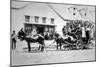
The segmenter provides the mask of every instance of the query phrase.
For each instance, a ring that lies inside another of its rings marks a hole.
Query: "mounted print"
[[[54,3],[44,2],[26,1],[20,1],[12,0],[11,3],[11,35],[11,46],[10,50],[11,56],[10,57],[11,62],[11,66],[17,66],[34,65],[53,64],[66,63],[81,62],[96,61],[96,6],[94,5],[73,4],[61,3]]]

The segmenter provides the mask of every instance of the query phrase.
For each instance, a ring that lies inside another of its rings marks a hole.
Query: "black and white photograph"
[[[34,65],[53,64],[65,63],[84,62],[89,62],[96,61],[96,6],[94,5],[75,4],[63,3],[55,3],[47,2],[29,1],[23,1],[11,0],[11,4],[10,9],[11,13],[10,18],[11,16],[10,26],[11,24],[10,33],[10,56],[11,66],[17,66]]]

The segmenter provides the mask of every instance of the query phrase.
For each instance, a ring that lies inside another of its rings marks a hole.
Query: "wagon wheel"
[[[78,49],[82,49],[83,48],[82,45],[82,40],[78,40],[76,44],[76,48]]]

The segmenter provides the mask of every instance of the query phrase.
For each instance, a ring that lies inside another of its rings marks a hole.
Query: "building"
[[[65,21],[62,20],[52,9],[47,6],[47,4],[43,3],[36,3],[32,2],[34,3],[26,2],[19,2],[13,1],[12,4],[12,8],[11,10],[12,14],[11,12],[12,18],[11,22],[13,23],[11,23],[12,29],[13,30],[17,31],[16,32],[17,34],[20,29],[25,27],[25,31],[29,33],[30,32],[33,30],[33,26],[34,28],[34,32],[36,32],[40,33],[44,31],[51,31],[49,30],[54,31],[58,31],[56,32],[61,33],[62,31],[63,24],[64,25],[66,24]],[[25,6],[23,5],[27,5],[26,7],[22,8],[21,7]],[[29,29],[31,30],[28,30]],[[38,31],[35,31],[36,30]]]
[[[54,22],[55,19],[53,18],[43,17],[37,16],[33,16],[25,15],[25,18],[24,29],[27,34],[30,34],[32,31],[32,34],[38,34],[36,33],[40,34],[46,32],[47,32],[51,33],[55,31],[55,28],[56,26]]]
[[[11,18],[12,18],[11,22],[12,30],[15,30],[17,34],[18,32],[21,28],[24,28],[27,33],[30,33],[32,31],[35,33],[33,34],[38,33],[43,33],[45,31],[52,30],[53,28],[53,31],[56,31],[62,35],[62,29],[66,23],[68,21],[65,21],[58,16],[60,15],[56,15],[58,14],[48,6],[48,3],[31,2],[24,2],[12,1],[11,12]],[[52,5],[55,10],[64,18],[70,20],[82,20],[91,21],[95,23],[95,7],[93,6],[75,6],[78,9],[81,10],[85,8],[89,9],[88,10],[87,18],[83,18],[81,17],[79,12],[75,9],[71,8],[70,12],[69,9],[71,7],[75,7],[73,6],[75,5],[65,5],[53,4],[49,4]],[[83,11],[82,13],[84,13]],[[91,15],[90,13],[91,11]]]

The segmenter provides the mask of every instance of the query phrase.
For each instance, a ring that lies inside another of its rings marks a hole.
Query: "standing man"
[[[83,23],[81,28],[82,30],[82,41],[84,45],[86,42],[86,29],[84,23]]]
[[[11,36],[12,44],[12,49],[16,49],[16,40],[17,36],[15,32],[15,30],[13,30],[13,32]]]
[[[56,49],[58,50],[59,45],[61,50],[62,45],[62,39],[60,35],[56,32],[55,33],[55,40],[57,44]]]
[[[90,39],[90,25],[91,24],[87,25],[86,30],[86,43],[88,43]]]

